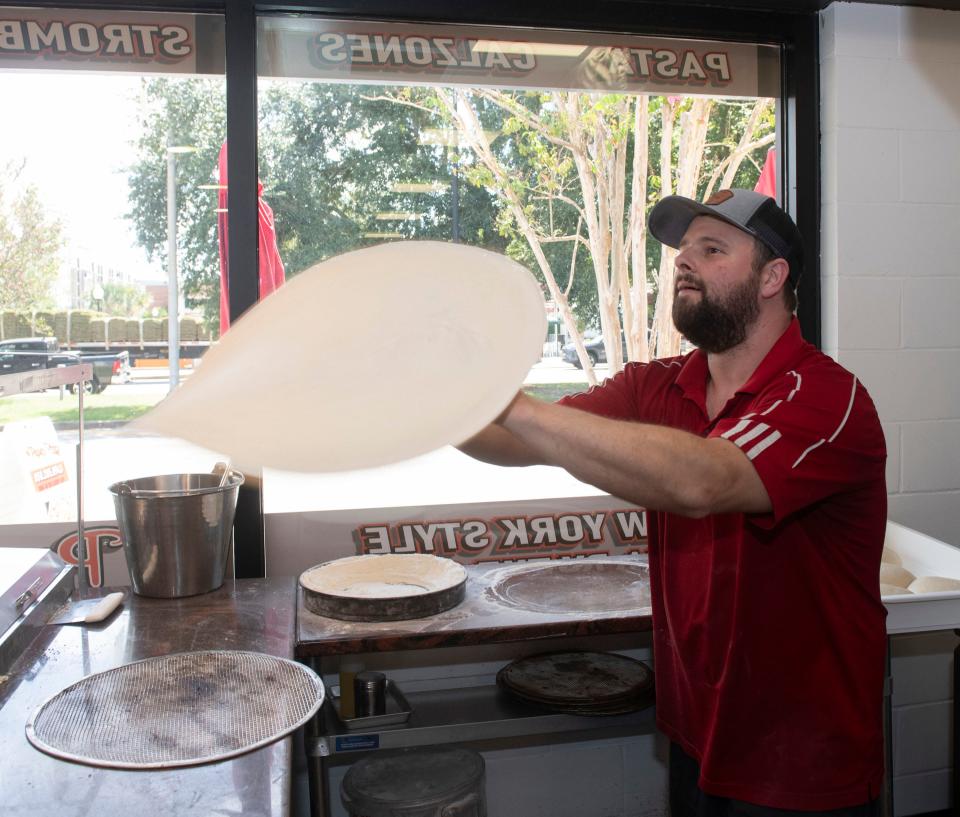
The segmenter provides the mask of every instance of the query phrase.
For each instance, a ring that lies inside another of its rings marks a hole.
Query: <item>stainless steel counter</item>
[[[188,768],[153,771],[128,771],[101,769],[55,759],[35,749],[25,738],[24,727],[31,713],[49,697],[82,677],[139,659],[176,652],[213,649],[251,650],[289,658],[294,654],[294,582],[293,578],[229,581],[217,591],[186,599],[164,600],[127,595],[122,610],[100,626],[47,625],[0,683],[0,795],[3,815],[54,815],[58,817],[168,815],[179,817],[237,814],[285,817],[291,812],[292,737],[231,760]]]

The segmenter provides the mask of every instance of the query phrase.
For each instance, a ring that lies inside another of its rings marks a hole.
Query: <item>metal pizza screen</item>
[[[270,744],[302,725],[320,708],[324,694],[322,681],[311,669],[292,661],[258,653],[238,651],[206,651],[166,655],[129,664],[86,677],[47,700],[26,724],[27,738],[39,749],[54,756],[94,766],[136,769],[187,766],[222,760]]]

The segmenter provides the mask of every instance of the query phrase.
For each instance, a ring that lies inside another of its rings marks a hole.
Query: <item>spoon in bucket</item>
[[[220,473],[221,475],[217,488],[221,488],[225,486],[230,474],[230,468],[229,461],[224,462],[222,461],[216,463],[213,469],[214,474]]]

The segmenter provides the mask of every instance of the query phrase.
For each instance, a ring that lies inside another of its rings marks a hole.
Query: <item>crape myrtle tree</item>
[[[753,186],[775,131],[772,99],[747,100],[576,92],[513,91],[439,88],[392,92],[395,102],[433,113],[443,126],[456,128],[477,159],[471,177],[473,182],[496,192],[502,204],[497,226],[512,239],[508,252],[539,271],[569,333],[590,383],[597,379],[583,343],[582,326],[599,323],[612,373],[623,367],[622,346],[633,361],[679,353],[681,340],[671,322],[673,250],[647,241],[646,216],[649,207],[662,197],[673,193],[701,199],[719,187]],[[492,104],[505,114],[497,140],[492,140],[484,121]],[[594,299],[570,297],[592,273]],[[583,315],[586,304],[595,305],[595,319]],[[566,254],[549,251],[565,244]]]
[[[584,329],[600,327],[613,372],[623,367],[622,347],[633,361],[677,353],[680,342],[671,322],[673,251],[646,240],[646,214],[652,203],[673,192],[701,199],[720,186],[753,186],[775,129],[773,101],[600,93],[406,87],[287,81],[266,84],[259,94],[259,170],[266,200],[274,210],[279,250],[289,276],[331,256],[384,240],[378,233],[413,239],[453,240],[452,211],[458,205],[457,240],[507,253],[541,275],[546,293],[555,303],[591,383],[597,380],[583,343]],[[219,80],[144,80],[138,164],[132,169],[130,185],[131,216],[141,243],[155,258],[166,254],[166,145],[192,145],[197,151],[178,156],[179,248],[187,304],[202,307],[212,326],[218,315],[219,268],[214,189],[218,153],[225,133],[224,88]]]
[[[60,252],[64,244],[62,224],[47,212],[35,186],[18,184],[25,163],[12,161],[0,166],[0,308],[29,311],[53,305],[52,289],[60,264]]]
[[[386,89],[370,86],[287,81],[262,84],[258,105],[259,172],[264,198],[273,209],[279,254],[290,277],[331,256],[386,240],[374,233],[398,234],[402,238],[451,240],[453,156],[422,144],[421,133],[434,124],[427,112],[399,108],[382,97]],[[141,137],[137,144],[138,159],[130,174],[130,213],[139,242],[153,258],[165,259],[167,250],[166,213],[166,145],[173,144],[194,146],[195,152],[178,154],[178,256],[187,306],[202,308],[208,324],[217,326],[219,311],[219,257],[216,214],[217,157],[226,132],[223,84],[215,80],[145,79],[141,99]],[[461,241],[503,252],[508,241],[490,226],[496,222],[497,200],[493,192],[474,185],[461,185],[458,193],[459,217],[458,234]]]

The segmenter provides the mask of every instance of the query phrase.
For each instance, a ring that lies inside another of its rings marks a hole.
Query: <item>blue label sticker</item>
[[[379,749],[379,735],[374,734],[372,735],[360,735],[338,736],[335,740],[336,752],[348,751]]]

